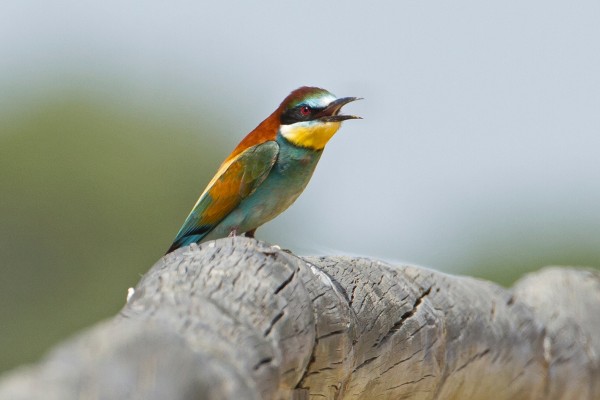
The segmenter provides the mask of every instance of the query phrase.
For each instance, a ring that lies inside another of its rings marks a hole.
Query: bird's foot
[[[230,231],[229,235],[227,236],[231,238],[232,237],[238,236],[237,229],[238,228],[232,228]]]

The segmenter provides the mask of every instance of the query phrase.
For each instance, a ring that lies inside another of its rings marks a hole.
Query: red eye
[[[308,106],[302,106],[300,110],[300,113],[304,116],[308,116],[311,112],[311,108]]]

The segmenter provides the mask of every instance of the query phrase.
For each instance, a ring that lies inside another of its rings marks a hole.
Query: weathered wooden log
[[[369,259],[342,257],[297,257],[265,243],[241,237],[188,246],[164,257],[143,277],[120,314],[61,344],[38,364],[17,369],[0,379],[0,399],[307,399],[600,399],[600,272],[569,268],[547,268],[528,276],[508,290],[488,282],[466,277],[453,276],[413,266],[393,266]]]

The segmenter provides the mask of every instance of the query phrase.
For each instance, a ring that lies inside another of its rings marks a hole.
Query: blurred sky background
[[[308,188],[291,209],[261,229],[256,236],[302,254],[353,254],[413,263],[448,272],[478,276],[507,285],[526,272],[551,264],[600,266],[600,1],[569,2],[552,0],[499,2],[463,1],[268,1],[256,2],[74,1],[8,0],[0,4],[0,254],[3,265],[0,287],[0,371],[39,358],[50,346],[71,333],[117,312],[124,302],[127,289],[162,256],[206,183],[239,140],[275,109],[288,92],[302,85],[319,85],[340,96],[360,96],[366,99],[345,107],[365,120],[347,122],[329,145]]]

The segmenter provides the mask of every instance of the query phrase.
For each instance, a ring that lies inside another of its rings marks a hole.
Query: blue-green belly
[[[277,141],[280,147],[278,159],[267,177],[255,192],[245,199],[212,230],[200,241],[209,240],[228,236],[232,230],[236,230],[238,234],[252,230],[269,221],[287,209],[296,199],[307,185],[323,152],[294,146],[278,134]]]

